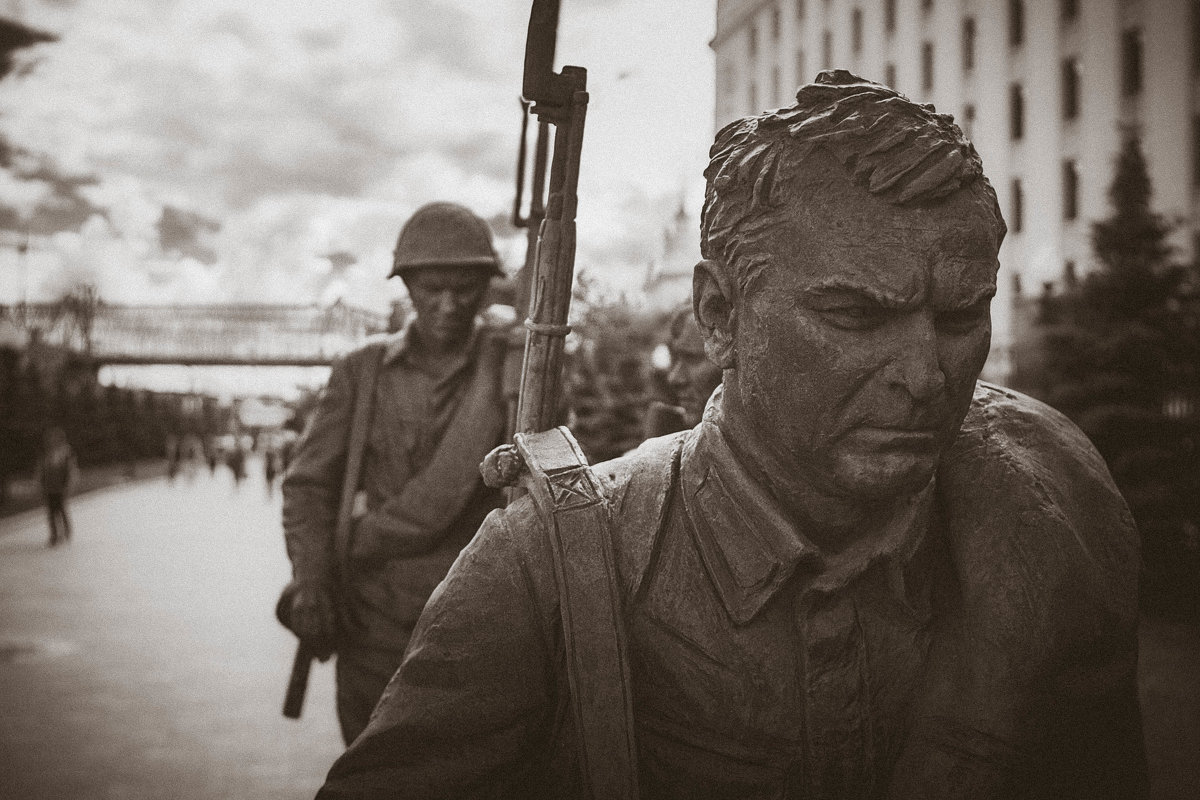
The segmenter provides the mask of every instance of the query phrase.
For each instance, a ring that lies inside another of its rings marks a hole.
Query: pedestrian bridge
[[[191,366],[324,366],[359,345],[370,335],[387,331],[388,315],[336,303],[331,306],[246,304],[150,306],[66,303],[0,305],[0,323],[7,322],[43,342],[86,355],[97,365],[140,365],[173,364]]]

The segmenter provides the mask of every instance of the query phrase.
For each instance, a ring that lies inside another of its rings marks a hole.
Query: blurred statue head
[[[720,384],[722,377],[721,369],[708,360],[704,351],[704,340],[696,323],[690,300],[675,309],[670,318],[668,348],[670,356],[670,366],[667,376],[667,382],[676,402],[683,408],[686,423],[690,428],[699,422],[707,402],[714,389]]]
[[[415,313],[412,324],[419,340],[425,345],[438,349],[452,348],[467,341],[492,277],[503,275],[487,223],[467,208],[453,203],[438,202],[428,204],[417,210],[401,229],[395,249],[392,276],[400,276],[408,289]]]

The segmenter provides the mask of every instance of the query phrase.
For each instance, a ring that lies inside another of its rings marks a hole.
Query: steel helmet
[[[491,231],[485,221],[464,206],[446,202],[434,202],[419,208],[404,225],[399,235],[394,254],[393,268],[390,276],[402,275],[406,271],[425,267],[476,266],[489,268],[492,274],[502,276],[499,259],[492,245]]]

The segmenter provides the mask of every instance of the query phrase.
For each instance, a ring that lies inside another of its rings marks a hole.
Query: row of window
[[[1024,42],[1026,25],[1024,0],[1008,0],[1008,39],[1011,47],[1020,47]],[[969,16],[964,22],[964,69],[972,69],[974,60],[975,19]],[[863,13],[862,8],[857,6],[851,9],[851,35],[853,51],[858,54],[862,47]],[[891,34],[896,30],[896,0],[885,0],[883,12],[885,32]],[[1060,0],[1060,17],[1065,22],[1071,22],[1078,18],[1078,0]],[[779,41],[782,25],[782,12],[777,4],[771,11],[769,30],[772,40]],[[752,24],[749,29],[748,46],[749,54],[753,59],[758,53],[758,27]],[[806,8],[805,0],[796,0],[796,14],[799,19],[804,19]],[[929,12],[933,7],[933,0],[922,0],[922,11]]]
[[[1079,213],[1080,177],[1076,161],[1072,159],[1065,159],[1061,166],[1062,218],[1066,221],[1077,220]],[[1010,187],[1010,207],[1007,221],[1010,228],[1014,233],[1022,233],[1024,221],[1024,190],[1021,178],[1013,178]]]
[[[1142,92],[1144,83],[1143,62],[1144,57],[1142,32],[1140,28],[1129,28],[1122,33],[1121,60],[1121,89],[1124,96],[1135,97]],[[1062,61],[1061,88],[1063,118],[1074,120],[1079,112],[1081,75],[1078,60],[1072,57]],[[976,24],[973,16],[963,19],[962,34],[962,66],[965,73],[975,69]],[[928,40],[921,44],[921,85],[923,90],[930,91],[934,88],[934,44]],[[860,54],[862,46],[861,14],[856,10],[851,30],[853,53]],[[832,32],[827,30],[822,33],[822,65],[830,65],[833,61],[833,50]],[[885,68],[885,84],[895,86],[895,68],[889,63]],[[797,57],[797,76],[802,79],[808,76],[803,69],[802,50]],[[1020,134],[1014,134],[1012,138],[1020,138]],[[1021,101],[1014,98],[1014,104]],[[1015,109],[1015,115],[1022,109]],[[757,107],[752,101],[751,108]]]
[[[1144,54],[1142,29],[1132,26],[1121,33],[1121,91],[1125,97],[1135,97],[1141,94],[1144,84],[1143,60]],[[1080,113],[1081,93],[1081,68],[1077,58],[1070,57],[1062,60],[1060,74],[1062,117],[1068,121],[1076,119]],[[1019,84],[1012,84],[1009,95],[1010,138],[1017,140],[1023,138],[1025,125],[1025,104],[1023,90]],[[962,67],[967,73],[975,69],[977,30],[975,17],[965,17],[962,22]],[[923,41],[920,53],[920,86],[926,93],[934,89],[934,42]],[[851,45],[855,54],[861,53],[862,45],[862,17],[860,9],[855,8],[852,15]],[[833,33],[825,29],[821,42],[821,64],[827,67],[833,63]],[[796,74],[800,80],[807,78],[803,50],[796,53]],[[1073,19],[1078,13],[1078,3],[1063,2],[1062,7],[1063,19]],[[884,81],[891,86],[896,86],[896,70],[894,64],[885,64]],[[773,71],[772,102],[779,98],[779,78],[777,69]],[[750,109],[759,109],[756,87],[750,86]],[[1010,5],[1013,10],[1010,19],[1018,19],[1023,12],[1015,10],[1022,4],[1018,2]],[[752,47],[755,28],[750,27]],[[894,4],[886,3],[885,11]],[[779,16],[776,6],[774,17]]]
[[[1064,120],[1071,121],[1079,117],[1081,102],[1081,70],[1077,57],[1068,57],[1061,62],[1060,77],[1061,113]],[[1137,96],[1142,90],[1141,50],[1139,45],[1126,48],[1122,69],[1122,91],[1127,96]],[[1025,123],[1025,98],[1022,84],[1015,83],[1010,86],[1009,103],[1010,138],[1017,141],[1024,137]],[[934,44],[926,41],[921,46],[921,85],[923,90],[932,91],[934,84]],[[825,31],[822,44],[822,63],[827,65],[832,62],[831,32]],[[884,83],[894,87],[897,81],[896,66],[890,62],[884,66]],[[804,51],[799,49],[796,54],[795,74],[801,78],[807,76]],[[778,66],[772,70],[772,101],[780,97],[780,80]],[[755,87],[751,84],[750,109],[758,110]],[[1126,31],[1126,39],[1140,42],[1140,31]]]

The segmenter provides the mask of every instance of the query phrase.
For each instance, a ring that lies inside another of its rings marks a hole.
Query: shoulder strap
[[[568,428],[560,427],[539,433],[515,435],[515,444],[530,474],[525,483],[544,522],[552,549],[564,636],[566,666],[574,721],[581,740],[581,768],[591,800],[638,800],[638,768],[627,645],[619,583],[602,486]]]
[[[367,436],[373,411],[376,380],[385,349],[382,343],[372,345],[371,350],[363,360],[356,385],[354,404],[345,467],[334,540],[334,552],[340,579],[348,562],[354,500],[359,487]]]

